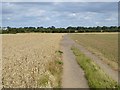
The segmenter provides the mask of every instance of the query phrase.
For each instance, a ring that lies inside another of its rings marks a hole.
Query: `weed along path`
[[[63,66],[63,70],[62,83],[62,88],[88,88],[87,80],[86,79],[84,75],[84,72],[77,63],[74,55],[71,50],[71,48],[74,43],[73,41],[69,39],[67,35],[66,34],[63,38],[62,42],[61,43],[61,48],[63,52],[63,64],[64,62]]]

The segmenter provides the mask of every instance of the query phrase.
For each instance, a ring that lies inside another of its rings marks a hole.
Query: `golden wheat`
[[[17,34],[3,35],[2,40],[3,45],[2,50],[2,57],[3,79],[3,85],[4,87],[19,88],[24,88],[28,87],[30,88],[47,87],[52,87],[51,83],[49,82],[51,77],[53,81],[53,77],[48,70],[44,69],[47,67],[45,67],[48,61],[49,62],[53,60],[55,52],[56,51],[60,49],[59,45],[63,34],[56,34],[34,33],[30,33],[28,34]],[[48,81],[44,86],[39,85],[41,77],[45,76],[46,75],[50,77]]]

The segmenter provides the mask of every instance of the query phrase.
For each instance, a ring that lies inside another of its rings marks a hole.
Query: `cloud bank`
[[[118,3],[116,2],[3,2],[2,5],[2,13],[0,13],[2,16],[3,26],[21,27],[28,26],[36,26],[34,27],[41,26],[47,27],[52,26],[58,27],[77,26],[113,26],[118,25]]]

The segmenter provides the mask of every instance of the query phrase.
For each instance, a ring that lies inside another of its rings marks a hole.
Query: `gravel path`
[[[62,87],[65,88],[88,88],[87,80],[85,79],[84,72],[77,63],[75,59],[75,57],[71,50],[71,46],[75,43],[71,40],[65,35],[63,38],[63,39],[61,43],[62,48],[61,46],[63,53],[63,64],[64,62],[63,69],[62,83]]]

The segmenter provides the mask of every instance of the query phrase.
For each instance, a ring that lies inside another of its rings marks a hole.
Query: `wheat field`
[[[8,88],[8,87],[13,88],[31,88],[50,87],[54,87],[56,83],[55,80],[55,78],[46,68],[47,63],[53,60],[54,60],[55,56],[56,56],[55,53],[56,51],[60,50],[60,42],[62,38],[63,34],[56,34],[36,33],[31,33],[27,34],[13,34],[3,35],[2,38],[2,71],[2,77],[3,87]],[[48,78],[48,82],[46,84],[46,78]],[[42,83],[39,81],[42,80]],[[46,77],[45,79],[43,78]]]

